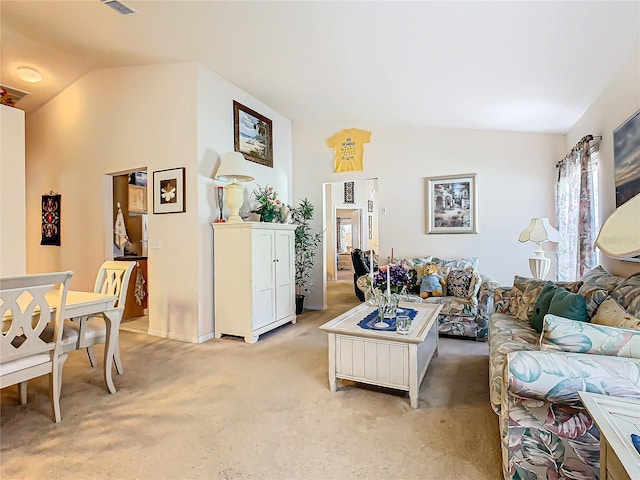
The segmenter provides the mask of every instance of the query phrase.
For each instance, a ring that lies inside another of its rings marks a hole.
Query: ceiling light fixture
[[[32,68],[26,67],[19,67],[17,70],[18,77],[27,82],[32,83],[39,83],[42,79],[42,75],[36,70]]]

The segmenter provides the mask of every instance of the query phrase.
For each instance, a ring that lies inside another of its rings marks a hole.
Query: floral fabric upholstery
[[[589,318],[592,318],[598,307],[624,278],[611,275],[606,272],[602,266],[599,265],[587,273],[582,277],[583,284],[577,292],[585,298],[587,305],[587,313]]]
[[[468,297],[471,284],[473,272],[465,270],[458,270],[456,269],[449,272],[446,278],[447,295],[462,298]]]
[[[579,400],[578,391],[586,391],[640,399],[640,333],[632,330],[578,322],[549,314],[545,316],[542,335],[538,334],[529,323],[510,314],[516,296],[523,297],[521,288],[495,288],[494,293],[494,311],[489,320],[489,362],[491,407],[499,414],[504,478],[510,480],[574,479],[595,480],[599,479],[599,431]],[[609,275],[597,267],[585,275],[584,284],[594,285],[609,292],[619,289],[617,303],[634,311],[640,289],[640,275],[632,276],[625,280]]]
[[[527,321],[533,312],[537,300],[546,282],[545,280],[523,277],[516,275],[514,278],[514,287],[511,293],[510,314],[522,320]],[[582,280],[577,282],[553,282],[558,286],[566,289],[572,293],[577,293],[582,284]]]
[[[494,291],[499,285],[489,278],[483,276],[477,272],[478,258],[445,259],[429,256],[410,259],[399,259],[394,261],[408,269],[409,281],[406,290],[406,294],[417,295],[420,291],[420,286],[415,283],[418,277],[418,270],[428,262],[436,263],[439,274],[446,278],[448,273],[452,270],[465,270],[472,273],[468,288],[468,293],[463,297],[445,296],[422,299],[426,303],[437,303],[443,306],[438,318],[439,330],[440,334],[475,338],[479,340],[485,340],[488,335],[488,322],[489,316],[493,311]]]
[[[504,478],[516,480],[531,479],[584,479],[595,480],[599,478],[600,449],[599,434],[597,427],[580,402],[577,392],[582,391],[640,399],[640,360],[636,359],[556,352],[517,351],[508,354],[505,372],[505,389],[500,416],[501,441]]]
[[[503,373],[507,355],[513,351],[528,350],[535,351],[539,350],[539,341],[540,335],[526,322],[520,320],[508,314],[500,313],[495,313],[490,316],[489,323],[489,362],[490,396],[491,405],[496,414],[500,413],[502,398]]]
[[[640,318],[640,273],[637,273],[621,281],[611,294],[611,297],[628,313],[634,317]]]
[[[544,351],[559,351],[634,358],[640,359],[640,332],[628,329],[610,327],[571,320],[551,314],[545,316],[540,349]]]

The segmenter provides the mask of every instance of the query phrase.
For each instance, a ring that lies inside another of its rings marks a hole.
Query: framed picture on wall
[[[476,174],[464,174],[446,176],[432,177],[426,178],[426,194],[427,234],[436,234],[477,233],[478,229]]]
[[[639,193],[640,194],[640,162],[640,109],[617,128],[613,131],[614,143],[614,165],[615,179],[616,209]]]
[[[374,204],[372,200],[368,200],[368,204],[367,202],[368,208],[368,212],[373,212],[374,208]]]
[[[234,118],[234,150],[242,153],[246,160],[261,164],[273,168],[273,160],[272,121],[259,113],[233,100]]]
[[[181,213],[186,211],[185,201],[186,197],[185,192],[185,167],[156,171],[153,172],[153,214]]]

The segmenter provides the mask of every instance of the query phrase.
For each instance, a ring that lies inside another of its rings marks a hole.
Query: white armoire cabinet
[[[260,335],[288,322],[296,324],[295,305],[294,225],[259,222],[246,222],[242,223],[213,223],[214,299],[214,323],[215,339],[224,335],[242,336],[247,343],[255,343]]]

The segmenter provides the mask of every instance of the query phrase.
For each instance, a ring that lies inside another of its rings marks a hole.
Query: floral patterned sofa
[[[611,395],[640,398],[640,331],[575,321],[552,314],[545,315],[540,335],[524,316],[533,309],[543,282],[516,276],[513,288],[495,290],[495,311],[489,318],[490,394],[492,408],[499,415],[504,479],[518,480],[559,479],[599,479],[599,432],[579,400],[578,391],[587,391]],[[612,299],[630,316],[640,319],[640,272],[625,279],[610,275],[601,267],[596,267],[579,282],[558,285],[585,298],[589,318],[594,317],[599,307],[607,299]]]
[[[493,311],[494,291],[499,285],[493,280],[487,276],[477,272],[478,258],[444,259],[432,256],[418,258],[398,260],[397,262],[408,270],[409,276],[409,283],[406,290],[409,295],[418,295],[420,288],[417,282],[421,275],[421,269],[428,261],[437,264],[439,274],[446,280],[450,272],[469,272],[470,280],[467,293],[457,296],[449,294],[441,297],[431,297],[421,300],[426,303],[441,303],[443,307],[438,318],[438,328],[440,334],[464,337],[485,341],[488,337],[488,326],[489,316]]]

